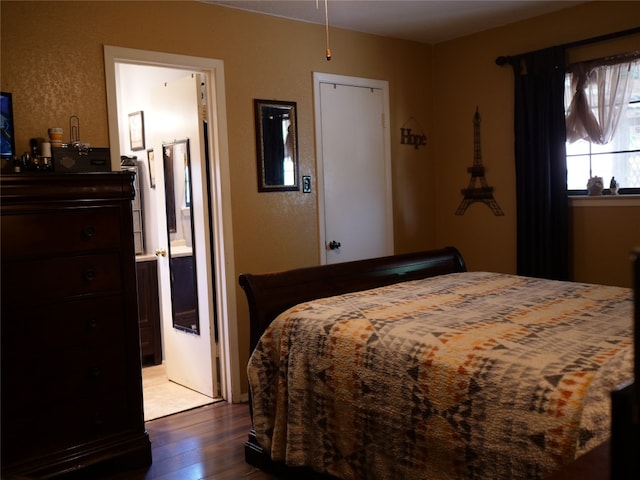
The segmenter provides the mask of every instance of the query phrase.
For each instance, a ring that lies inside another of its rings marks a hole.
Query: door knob
[[[329,242],[328,247],[331,250],[335,250],[340,248],[341,246],[340,242],[338,242],[334,240],[333,240]]]
[[[166,257],[167,255],[167,250],[163,248],[161,248],[155,250],[155,255],[158,256]]]

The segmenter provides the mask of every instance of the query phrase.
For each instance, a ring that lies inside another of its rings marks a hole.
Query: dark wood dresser
[[[151,464],[151,447],[144,423],[134,244],[132,222],[133,175],[127,171],[102,173],[22,174],[0,176],[1,214],[1,391],[2,477],[52,478],[60,474],[95,468],[130,468]]]

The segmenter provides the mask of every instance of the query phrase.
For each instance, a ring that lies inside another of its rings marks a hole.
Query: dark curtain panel
[[[517,272],[521,275],[562,280],[569,279],[568,236],[568,205],[566,181],[564,94],[565,64],[565,51],[561,46],[525,54],[512,60],[515,77],[515,148],[517,203]]]
[[[282,186],[284,183],[284,159],[285,149],[283,137],[282,124],[283,119],[281,109],[268,107],[263,107],[263,131],[264,153],[264,164],[265,184],[269,186]]]

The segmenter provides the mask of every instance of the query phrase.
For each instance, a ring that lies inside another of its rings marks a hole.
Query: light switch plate
[[[311,177],[309,176],[303,176],[302,179],[302,185],[303,193],[311,193]]]

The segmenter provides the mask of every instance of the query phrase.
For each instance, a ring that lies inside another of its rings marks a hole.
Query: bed
[[[606,440],[610,433],[610,392],[633,378],[633,298],[631,289],[569,282],[561,282],[487,272],[468,272],[462,257],[454,247],[437,250],[266,274],[242,274],[239,280],[249,302],[252,354],[247,368],[253,424],[245,449],[246,461],[265,470],[283,465],[341,479],[542,479]]]

